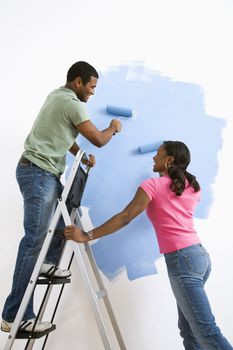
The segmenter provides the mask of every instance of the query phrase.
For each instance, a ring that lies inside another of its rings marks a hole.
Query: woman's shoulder
[[[163,186],[169,184],[170,184],[171,180],[168,176],[162,176],[158,177],[154,176],[146,179],[141,183],[141,187],[158,187]]]
[[[162,176],[156,177],[153,178],[155,182],[155,183],[162,184],[166,184],[171,182],[171,180],[169,176],[167,175],[160,175]]]

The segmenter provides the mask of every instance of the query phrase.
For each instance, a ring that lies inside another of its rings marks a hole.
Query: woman
[[[145,209],[149,218],[153,225],[157,236],[160,252],[164,254],[171,286],[177,302],[179,320],[178,324],[183,341],[185,350],[232,350],[233,348],[227,340],[221,333],[215,322],[204,288],[205,283],[209,276],[211,268],[209,255],[202,245],[194,227],[193,214],[200,197],[200,187],[195,177],[186,170],[190,162],[190,151],[184,143],[177,141],[165,141],[160,147],[153,159],[154,163],[153,172],[160,172],[160,177],[148,179],[141,184],[132,200],[125,209],[100,226],[86,233],[74,226],[68,226],[65,230],[66,238],[82,243],[87,242],[92,239],[96,239],[116,231],[126,225]]]

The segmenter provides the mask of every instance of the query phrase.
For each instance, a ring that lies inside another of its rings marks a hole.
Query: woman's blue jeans
[[[201,244],[197,244],[171,253],[164,254],[171,286],[177,303],[179,319],[178,323],[185,350],[232,350],[233,348],[227,340],[222,334],[219,328],[216,324],[204,287],[205,283],[209,276],[211,269],[211,264],[209,256],[207,252]]]
[[[57,204],[57,199],[62,190],[62,185],[58,177],[48,172],[43,170],[32,163],[28,164],[19,163],[16,170],[16,176],[24,202],[24,228],[25,234],[20,243],[13,277],[12,290],[5,303],[2,315],[3,319],[9,322],[13,322],[15,318],[35,265],[42,246]],[[46,262],[54,264],[58,264],[64,244],[64,238],[63,233],[64,223],[61,217],[52,241],[46,258]],[[33,319],[35,316],[33,309],[33,298],[32,296],[24,315],[24,320]]]

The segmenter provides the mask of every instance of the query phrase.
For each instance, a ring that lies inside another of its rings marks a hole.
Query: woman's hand
[[[82,230],[77,227],[73,225],[69,225],[65,228],[64,232],[65,238],[68,240],[72,240],[81,243],[85,243],[89,241],[89,237],[84,233],[83,232]]]

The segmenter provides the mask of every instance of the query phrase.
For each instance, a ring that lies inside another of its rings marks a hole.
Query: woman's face
[[[169,165],[169,161],[171,157],[169,156],[167,156],[164,145],[161,145],[158,150],[157,153],[153,158],[154,162],[153,169],[154,172],[165,173],[167,172],[167,166]]]

